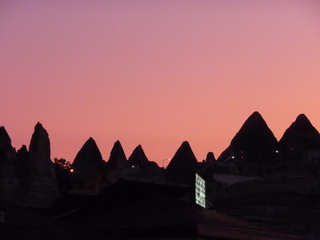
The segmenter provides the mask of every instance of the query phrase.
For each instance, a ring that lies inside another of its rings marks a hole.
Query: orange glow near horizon
[[[115,141],[120,141],[128,158],[135,147],[141,144],[149,160],[157,162],[160,167],[163,159],[171,159],[184,140],[189,142],[199,162],[212,150],[216,158],[228,145],[246,119],[255,111],[259,111],[278,140],[284,132],[300,113],[304,113],[315,127],[320,130],[319,92],[320,86],[320,4],[317,0],[293,1],[264,0],[260,1],[148,1],[144,0],[132,1],[64,1],[46,2],[38,0],[31,1],[3,0],[0,4],[0,50],[1,112],[0,125],[5,127],[12,141],[13,146],[18,149],[24,144],[28,146],[36,123],[41,122],[49,134],[51,145],[51,158],[64,158],[71,162],[86,140],[93,137],[106,161]]]

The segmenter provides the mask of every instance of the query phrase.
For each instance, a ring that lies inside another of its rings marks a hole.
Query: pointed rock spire
[[[46,167],[48,171],[51,171],[52,166],[53,168],[53,164],[51,161],[50,156],[51,152],[50,147],[50,143],[49,136],[47,132],[43,127],[41,123],[38,122],[34,128],[34,132],[31,139],[29,147],[30,159],[32,162],[32,168],[36,169],[40,169],[44,170]]]
[[[85,143],[77,154],[72,165],[73,170],[78,173],[89,174],[90,171],[93,174],[98,171],[99,173],[104,163],[103,159],[102,161],[102,156],[100,151],[95,141],[91,136]]]
[[[171,160],[165,171],[166,171],[166,174],[167,178],[170,182],[179,183],[191,184],[194,178],[194,175],[197,168],[197,160],[191,148],[190,144],[186,141],[184,141],[177,151],[174,156]]]
[[[315,136],[319,135],[319,133],[314,127],[309,120],[304,114],[300,114],[296,119],[285,132],[283,136],[280,140],[280,141],[284,141],[287,138],[293,136],[305,136],[303,137],[310,136]]]
[[[12,165],[12,162],[15,155],[15,150],[12,146],[11,144],[11,140],[6,130],[2,125],[0,128],[0,177],[2,172],[2,171],[6,172],[9,170],[6,168],[10,166],[8,165]]]
[[[283,153],[285,159],[289,161],[296,162],[302,162],[303,155],[308,151],[320,151],[320,137],[319,133],[315,127],[311,123],[307,117],[303,114],[300,114],[296,119],[285,132],[279,142],[280,148]]]
[[[12,149],[13,148],[11,144],[11,140],[6,130],[2,125],[0,128],[0,150],[1,152],[8,149]]]
[[[245,122],[238,132],[232,140],[229,147],[222,153],[218,159],[220,161],[238,161],[250,162],[259,164],[264,163],[271,163],[277,161],[277,157],[276,152],[278,148],[278,142],[271,130],[269,128],[259,112],[254,112]]]
[[[104,171],[105,163],[102,158],[100,151],[94,139],[90,137],[85,143],[77,154],[71,167],[74,171],[71,179],[72,188],[77,190],[81,189],[89,193],[96,193],[100,191],[101,184],[103,171]]]
[[[237,134],[236,135],[233,140],[235,141],[239,138],[247,138],[244,135],[248,134],[255,137],[261,134],[270,136],[272,135],[274,139],[275,139],[272,132],[271,131],[267,125],[265,121],[259,112],[256,111],[252,113],[244,123]]]
[[[127,163],[129,167],[136,167],[144,169],[157,168],[158,166],[155,162],[149,161],[144,152],[141,145],[138,145],[134,150],[130,156]]]
[[[34,128],[34,132],[31,139],[29,149],[29,173],[28,194],[26,197],[26,204],[36,207],[46,207],[50,206],[53,202],[59,195],[56,179],[54,171],[54,166],[50,158],[50,143],[49,136],[47,132],[43,127],[41,123],[38,122]]]
[[[119,140],[115,142],[113,147],[111,151],[109,159],[107,163],[108,163],[108,167],[115,168],[120,168],[118,169],[125,168],[126,166],[127,160],[123,149],[121,144]]]
[[[25,144],[17,151],[15,163],[14,176],[17,178],[18,182],[15,196],[13,200],[15,202],[18,204],[22,205],[26,204],[26,198],[29,194],[30,189],[29,185],[31,176],[30,171],[30,166],[29,153]]]
[[[0,200],[4,200],[6,201],[11,200],[13,194],[15,189],[16,183],[15,185],[16,179],[15,175],[13,177],[14,171],[15,158],[16,152],[14,148],[13,148],[11,144],[11,140],[7,132],[3,126],[1,127],[0,128]]]
[[[127,166],[127,160],[124,151],[120,142],[121,141],[116,141],[111,151],[109,159],[107,163],[106,173],[105,176],[106,178],[108,183],[113,183],[124,176],[125,174],[125,170]]]
[[[206,162],[215,162],[216,160],[213,152],[209,152],[206,157]]]

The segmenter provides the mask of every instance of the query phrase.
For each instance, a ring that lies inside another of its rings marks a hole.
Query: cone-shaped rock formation
[[[13,174],[14,165],[15,161],[15,155],[16,153],[14,148],[12,147],[10,138],[4,127],[0,127],[0,199],[7,200],[9,200],[12,196],[14,189],[16,186],[17,180],[15,176]]]
[[[254,112],[245,122],[239,131],[232,140],[228,148],[219,156],[218,161],[229,162],[235,163],[240,174],[249,175],[259,175],[270,174],[273,170],[274,166],[279,162],[278,142],[274,135],[262,117],[258,112]]]
[[[39,122],[38,122],[35,127],[31,140],[29,147],[30,160],[32,163],[31,167],[32,171],[41,173],[42,174],[46,171],[51,172],[53,165],[53,164],[50,158],[50,142],[49,137],[47,132]]]
[[[121,141],[116,141],[111,151],[109,159],[107,163],[108,163],[108,167],[114,168],[117,169],[121,169],[126,167],[127,161],[124,151],[120,142]]]
[[[149,169],[158,168],[158,166],[155,162],[149,161],[145,154],[143,149],[142,149],[141,145],[138,145],[134,150],[130,156],[127,163],[129,168],[130,167],[145,169]]]
[[[206,160],[204,161],[209,162],[215,162],[216,160],[213,152],[209,152],[206,157]]]
[[[101,186],[100,185],[102,178],[103,170],[105,166],[105,162],[103,161],[102,156],[98,147],[94,139],[90,137],[85,143],[77,154],[71,167],[74,171],[72,175],[72,187],[77,189],[81,189],[84,191],[89,191],[98,192]]]
[[[35,127],[34,132],[31,139],[29,149],[29,163],[28,169],[29,173],[28,194],[26,198],[26,204],[36,207],[48,207],[59,196],[56,179],[54,171],[54,166],[50,158],[50,142],[49,137],[47,132],[40,123],[37,123]]]
[[[95,174],[100,171],[102,167],[104,162],[103,162],[101,153],[94,139],[90,137],[85,143],[77,154],[72,165],[72,169],[73,168],[75,172],[83,174]]]
[[[14,149],[11,144],[11,140],[6,130],[2,125],[0,128],[0,161],[2,161],[7,160],[8,156],[10,158],[14,157],[15,150]]]
[[[278,144],[277,140],[272,132],[269,128],[266,123],[262,117],[258,112],[254,112],[245,122],[239,131],[232,140],[230,145],[221,155],[218,160],[221,161],[242,161],[254,163],[273,163],[277,161],[277,154]]]
[[[12,146],[11,144],[11,140],[7,132],[3,126],[1,126],[0,129],[0,179],[6,175],[11,173],[12,172],[14,157],[15,159],[15,150]]]
[[[196,171],[197,167],[197,160],[191,148],[189,143],[186,141],[184,141],[177,151],[174,156],[171,160],[165,171],[168,181],[175,183],[188,184],[192,184],[194,180],[194,175]]]
[[[303,159],[308,152],[320,151],[320,135],[318,131],[314,127],[309,120],[304,114],[300,114],[296,119],[285,132],[283,136],[279,141],[279,145],[284,157],[286,161],[292,162],[301,163]]]
[[[124,173],[125,170],[127,165],[127,160],[124,151],[120,142],[121,141],[116,141],[111,151],[109,159],[107,163],[107,168],[106,173],[108,182],[112,183],[121,178]]]

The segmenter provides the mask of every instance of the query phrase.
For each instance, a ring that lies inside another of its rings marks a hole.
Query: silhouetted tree
[[[58,159],[59,158],[54,158],[55,173],[56,175],[58,186],[61,195],[65,195],[70,188],[70,177],[71,163],[67,161],[68,160],[62,158]]]
[[[54,158],[54,164],[56,169],[66,170],[70,170],[71,166],[71,163],[67,161],[68,160],[62,158],[58,159],[59,158]]]

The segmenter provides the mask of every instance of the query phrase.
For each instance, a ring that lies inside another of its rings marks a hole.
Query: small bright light
[[[232,156],[232,160],[233,159],[236,157]]]
[[[70,169],[70,172],[73,173],[75,171],[72,169]]]
[[[134,164],[133,166],[132,164],[131,168],[135,168]]]

